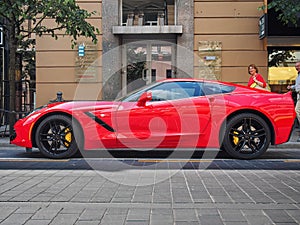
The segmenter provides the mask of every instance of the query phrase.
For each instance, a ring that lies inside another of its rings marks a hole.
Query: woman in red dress
[[[254,64],[250,64],[248,67],[248,73],[251,75],[249,79],[248,86],[248,87],[261,89],[265,89],[267,88],[267,84],[263,78],[261,74],[258,73],[258,69],[257,68]]]

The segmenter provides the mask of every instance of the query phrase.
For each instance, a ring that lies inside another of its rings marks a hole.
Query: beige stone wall
[[[199,41],[218,41],[222,43],[221,60],[221,80],[244,84],[248,82],[249,76],[247,72],[247,66],[253,63],[257,65],[261,74],[267,79],[267,52],[265,49],[263,40],[259,40],[258,35],[259,28],[258,23],[259,18],[263,13],[257,9],[263,4],[263,0],[195,0],[194,14],[195,20],[195,26],[194,47],[195,55],[199,57]],[[194,68],[195,77],[199,76],[201,68],[199,61],[203,59],[195,57]]]
[[[61,32],[57,41],[49,35],[45,35],[36,38],[37,45],[36,46],[36,90],[37,94],[36,99],[36,107],[45,104],[50,100],[56,98],[56,94],[59,90],[63,92],[63,98],[67,100],[80,99],[80,96],[75,92],[78,88],[78,82],[76,82],[76,70],[75,66],[78,59],[78,50],[76,46],[73,50],[71,47],[71,37],[63,36],[63,32]],[[96,11],[96,14],[89,18],[88,22],[99,29],[101,33],[102,25],[102,0],[81,0],[77,2],[81,8],[85,9],[90,12]],[[95,99],[95,95],[98,99],[102,99],[98,89],[102,87],[102,69],[101,60],[96,63],[96,67],[97,75],[95,80],[81,84],[80,83],[80,88],[82,87],[87,90],[85,93],[84,99],[90,98],[91,99]],[[94,55],[100,57],[102,53],[102,34],[98,35],[98,43],[95,47],[96,51]],[[91,39],[79,38],[77,43],[91,43]],[[54,21],[49,19],[44,23],[48,26],[55,26]]]
[[[246,84],[248,80],[247,66],[252,63],[256,64],[259,68],[261,74],[267,79],[267,52],[264,46],[264,41],[258,39],[258,19],[263,13],[256,8],[262,5],[264,0],[194,0],[194,54],[199,57],[199,42],[208,41],[215,41],[220,42],[222,47],[221,51],[220,70],[220,80]],[[58,91],[63,91],[63,99],[70,100],[74,99],[78,85],[76,81],[76,72],[77,48],[71,49],[70,37],[63,37],[62,32],[57,41],[50,36],[37,37],[37,86],[36,106],[42,105],[55,98]],[[77,2],[81,7],[90,11],[97,11],[96,15],[92,16],[88,21],[102,32],[102,0],[81,0]],[[102,95],[98,93],[102,86],[102,66],[100,61],[96,66],[98,71],[96,79],[90,82],[86,82],[81,86],[88,89],[84,98],[96,98],[101,99]],[[98,42],[96,48],[96,55],[101,57],[102,53],[102,35],[99,35]],[[199,58],[195,57],[194,64],[194,71],[195,77],[199,77],[200,71],[199,62]],[[47,20],[45,24],[55,26],[54,20]],[[79,39],[79,43],[91,40]]]

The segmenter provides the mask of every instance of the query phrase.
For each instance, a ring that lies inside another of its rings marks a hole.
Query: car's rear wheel
[[[222,146],[227,153],[231,156],[235,158],[244,159],[251,159],[256,158],[260,156],[265,153],[270,143],[271,138],[270,129],[267,123],[260,116],[250,113],[242,113],[230,119],[227,124],[224,136],[223,144]]]
[[[63,158],[68,158],[74,156],[78,151],[78,146],[75,139],[74,131],[80,130],[78,123],[72,121],[70,117],[63,115],[51,115],[43,120],[38,126],[36,131],[35,138],[37,146],[42,154],[47,157],[56,159]]]

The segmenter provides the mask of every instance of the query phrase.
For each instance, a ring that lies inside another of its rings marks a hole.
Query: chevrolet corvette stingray
[[[50,103],[35,110],[25,117],[17,121],[14,127],[14,133],[11,137],[11,143],[28,148],[37,147],[45,157],[54,158],[70,158],[80,151],[111,149],[123,150],[128,149],[144,149],[148,150],[163,149],[199,149],[218,148],[226,151],[232,158],[249,159],[260,157],[268,148],[270,144],[277,145],[288,141],[295,119],[294,104],[290,92],[282,94],[249,88],[241,85],[226,82],[190,79],[168,79],[156,82],[115,101],[66,101]]]

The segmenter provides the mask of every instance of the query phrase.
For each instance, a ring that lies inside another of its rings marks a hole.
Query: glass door
[[[170,42],[155,40],[150,41],[142,41],[130,42],[123,45],[122,53],[123,69],[122,85],[123,95],[135,90],[155,81],[174,77],[175,61],[175,45]]]

